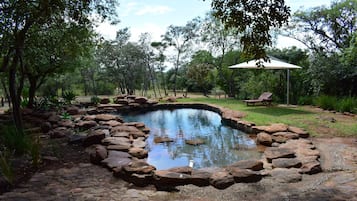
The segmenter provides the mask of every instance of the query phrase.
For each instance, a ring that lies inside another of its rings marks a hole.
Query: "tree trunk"
[[[35,93],[37,88],[37,80],[31,77],[31,78],[29,77],[28,79],[30,84],[29,89],[29,101],[27,107],[32,108],[33,108],[34,104]]]
[[[17,131],[21,131],[23,127],[22,117],[20,107],[20,94],[17,94],[16,85],[15,86],[16,80],[16,68],[18,61],[17,57],[16,55],[13,61],[11,69],[9,71],[9,89],[10,97],[12,105],[12,113],[13,121],[17,130]]]

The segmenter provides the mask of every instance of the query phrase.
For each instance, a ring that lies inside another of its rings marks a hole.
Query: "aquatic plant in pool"
[[[173,110],[160,110],[141,113],[137,112],[133,113],[121,114],[126,122],[144,122],[151,130],[150,136],[147,140],[149,153],[147,162],[153,165],[158,169],[166,169],[181,166],[188,166],[192,159],[194,168],[213,167],[219,167],[231,164],[240,160],[251,159],[258,159],[262,156],[256,149],[255,141],[246,134],[230,127],[222,124],[220,115],[211,111],[195,109],[177,109]],[[155,143],[155,137],[166,137],[171,138],[174,142]],[[195,146],[186,143],[187,140],[201,140],[205,143]]]

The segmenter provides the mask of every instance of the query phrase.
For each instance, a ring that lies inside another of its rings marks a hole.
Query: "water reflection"
[[[177,109],[175,110],[161,110],[138,114],[132,114],[122,115],[125,121],[135,121],[144,122],[147,126],[151,128],[151,136],[147,139],[149,154],[147,161],[159,169],[166,169],[179,166],[187,166],[190,160],[194,160],[194,168],[225,166],[234,162],[245,159],[260,158],[261,154],[256,151],[256,146],[254,140],[244,133],[221,124],[221,116],[211,111],[192,109]],[[156,144],[153,139],[158,136],[163,137],[168,137],[174,139],[174,142]],[[187,145],[184,140],[201,139],[205,141],[205,144],[197,146]]]

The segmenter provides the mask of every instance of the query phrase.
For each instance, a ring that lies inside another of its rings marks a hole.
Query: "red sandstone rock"
[[[257,137],[257,143],[260,144],[267,146],[271,146],[271,145],[273,141],[271,135],[270,135],[266,133],[262,132],[258,134]]]

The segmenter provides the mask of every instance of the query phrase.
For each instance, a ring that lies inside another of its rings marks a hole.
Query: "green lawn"
[[[241,101],[233,99],[222,99],[208,98],[190,98],[178,99],[179,102],[194,102],[214,104],[235,110],[244,112],[248,115],[243,119],[253,122],[258,125],[265,125],[273,123],[283,123],[303,128],[310,132],[314,136],[353,136],[357,137],[357,118],[356,118],[333,114],[329,112],[317,111],[305,107],[297,106],[299,107],[263,106],[247,106]],[[331,118],[336,119],[336,122],[330,122]]]

